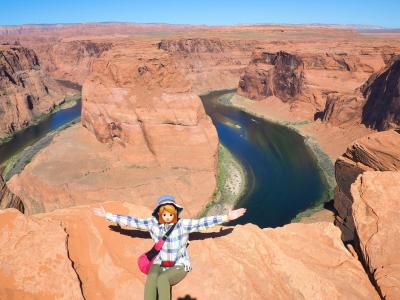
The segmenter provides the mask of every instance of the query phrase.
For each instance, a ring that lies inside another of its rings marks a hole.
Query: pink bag
[[[149,274],[148,273],[154,260],[160,251],[165,242],[165,240],[164,239],[160,239],[152,248],[151,250],[143,254],[139,257],[137,262],[140,270],[145,274]]]

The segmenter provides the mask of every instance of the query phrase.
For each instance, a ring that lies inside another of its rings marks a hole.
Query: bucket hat
[[[183,207],[177,204],[176,201],[175,197],[174,197],[171,195],[164,195],[160,197],[159,197],[157,201],[157,205],[155,209],[153,211],[152,216],[153,216],[158,219],[158,211],[161,206],[169,204],[174,206],[176,208],[178,216],[183,209]]]

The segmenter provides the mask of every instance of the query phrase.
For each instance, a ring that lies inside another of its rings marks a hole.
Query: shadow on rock
[[[198,232],[192,233],[188,236],[190,241],[197,240],[202,240],[210,238],[216,238],[228,235],[229,234],[233,231],[233,228],[222,229],[222,228],[217,232]],[[147,238],[147,239],[151,238],[149,232],[139,230],[131,229],[125,229],[118,225],[108,225],[109,229],[118,233],[129,236],[133,238]]]
[[[190,242],[191,241],[196,240],[203,240],[209,238],[216,238],[228,235],[229,234],[233,231],[233,228],[229,228],[225,229],[220,228],[220,231],[218,232],[199,232],[191,233],[189,237]]]
[[[117,232],[121,234],[129,236],[133,238],[145,238],[150,239],[151,237],[149,233],[149,232],[139,230],[131,229],[125,229],[118,225],[109,225],[110,230]]]
[[[193,298],[189,295],[184,295],[186,296],[177,298],[177,300],[197,300],[197,298]]]

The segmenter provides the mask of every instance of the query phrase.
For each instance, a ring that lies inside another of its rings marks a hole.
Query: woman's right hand
[[[98,207],[100,208],[93,208],[91,209],[93,213],[94,214],[101,217],[105,217],[106,216],[106,212],[103,206]]]

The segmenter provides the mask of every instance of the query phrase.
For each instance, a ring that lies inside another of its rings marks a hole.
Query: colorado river
[[[33,144],[37,141],[43,137],[48,133],[59,128],[64,125],[80,117],[81,111],[81,101],[78,101],[78,103],[72,107],[66,109],[62,109],[50,115],[39,123],[31,126],[14,134],[11,140],[5,143],[0,145],[0,165],[19,152],[25,148]]]
[[[305,144],[302,136],[283,126],[267,122],[237,109],[219,104],[217,99],[228,92],[212,92],[202,98],[207,114],[211,117],[217,129],[220,142],[226,146],[236,157],[246,169],[248,175],[248,190],[236,206],[241,207],[246,207],[248,212],[234,223],[242,224],[250,222],[263,227],[275,227],[289,223],[298,213],[314,205],[317,201],[326,200],[327,196],[325,184],[312,153]],[[41,122],[15,134],[12,140],[0,146],[0,164],[25,148],[31,145],[51,131],[61,127],[80,116],[81,108],[81,103],[79,102],[73,107],[56,112]]]
[[[247,173],[251,175],[248,190],[236,206],[247,208],[247,213],[232,224],[254,223],[263,228],[281,226],[288,223],[300,212],[313,206],[317,201],[326,200],[327,194],[324,179],[320,173],[315,159],[310,149],[305,145],[303,137],[294,131],[283,126],[271,123],[234,108],[223,105],[218,103],[217,99],[228,92],[218,91],[201,97],[207,113],[212,119],[217,130],[220,142],[232,152],[246,169]]]

